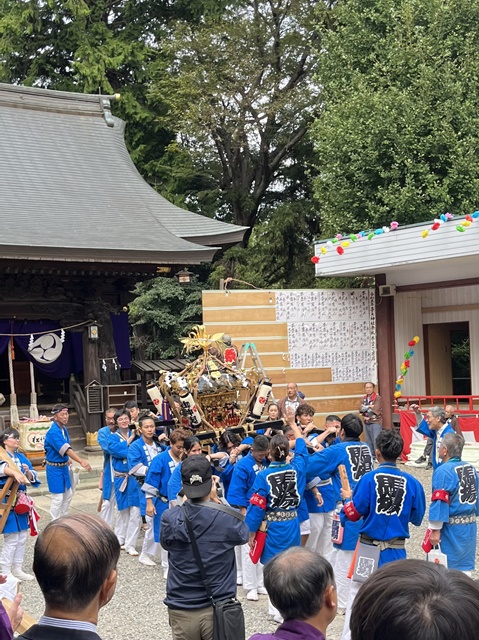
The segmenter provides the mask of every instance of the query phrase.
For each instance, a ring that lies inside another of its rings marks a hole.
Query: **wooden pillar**
[[[83,363],[84,387],[94,380],[99,381],[100,379],[100,366],[98,354],[98,343],[88,340],[88,332],[86,329],[83,333],[82,341],[83,349]],[[85,411],[87,426],[87,430],[90,432],[97,432],[102,425],[103,418],[102,414],[88,414],[86,406]]]
[[[379,297],[379,286],[386,284],[386,278],[385,274],[376,274],[375,279],[376,313],[377,333],[378,388],[382,400],[383,406],[383,428],[390,429],[393,427],[392,416],[393,411],[396,374],[395,351],[394,306],[394,296],[386,297]]]

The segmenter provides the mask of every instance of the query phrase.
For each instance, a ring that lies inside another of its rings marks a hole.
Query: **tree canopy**
[[[334,27],[323,32],[321,53],[316,80],[322,86],[321,111],[314,125],[312,135],[316,144],[318,177],[315,182],[315,192],[320,209],[323,235],[327,236],[339,231],[354,231],[371,226],[381,226],[395,220],[405,224],[428,220],[449,210],[457,214],[470,212],[477,208],[479,199],[479,115],[476,107],[479,95],[479,2],[474,0],[342,0],[335,6]]]
[[[199,22],[177,21],[161,44],[151,94],[165,102],[167,109],[162,120],[167,127],[176,129],[180,134],[172,147],[187,149],[192,159],[212,177],[211,186],[190,196],[200,206],[206,202],[223,219],[253,228],[261,218],[262,210],[284,189],[285,173],[293,157],[293,151],[305,135],[317,104],[318,88],[311,80],[317,57],[312,52],[312,44],[316,39],[316,3],[302,0],[276,1],[240,0],[227,6],[221,15]]]

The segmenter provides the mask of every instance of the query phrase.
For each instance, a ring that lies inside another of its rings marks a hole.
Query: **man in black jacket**
[[[219,502],[216,495],[216,486],[212,479],[211,463],[203,456],[192,456],[183,461],[181,469],[184,493],[188,499],[183,506],[177,506],[163,513],[161,523],[160,534],[162,547],[168,551],[169,567],[165,603],[169,609],[169,620],[174,640],[213,640],[213,608],[200,574],[200,570],[196,561],[184,516],[190,520],[214,600],[223,600],[236,597],[236,585],[235,546],[245,544],[249,538],[249,530],[238,512],[236,517],[227,512],[207,507]]]
[[[33,570],[45,600],[45,612],[37,624],[32,626],[19,637],[26,640],[101,640],[97,633],[98,611],[109,602],[114,593],[117,580],[116,568],[120,553],[120,546],[116,536],[108,525],[98,517],[84,514],[78,514],[64,517],[50,522],[38,538],[34,552]]]

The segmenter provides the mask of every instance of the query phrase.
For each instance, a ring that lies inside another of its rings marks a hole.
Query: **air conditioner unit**
[[[392,284],[387,284],[389,285],[380,285],[379,288],[379,296],[382,297],[388,297],[395,296],[396,294],[396,285]]]

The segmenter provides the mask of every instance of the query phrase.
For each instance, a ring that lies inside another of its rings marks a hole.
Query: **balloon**
[[[420,341],[420,338],[417,336],[416,335],[413,339],[416,344]]]
[[[404,354],[404,359],[407,360],[410,358],[410,353],[409,351]]]
[[[446,222],[448,219],[445,214],[441,214],[440,219],[442,222]]]
[[[336,238],[334,238],[330,241],[334,244],[336,244],[338,241],[338,239]]]
[[[410,367],[410,363],[409,359],[406,359],[404,363],[404,365],[407,369],[408,368]]]
[[[452,219],[454,217],[453,214],[452,214],[448,212],[445,215],[447,219],[448,220]]]
[[[464,232],[465,230],[464,226],[458,225],[456,226],[456,230],[460,232]]]
[[[368,240],[372,240],[373,239],[375,234],[373,233],[375,232],[372,232],[368,234],[367,238]]]
[[[422,234],[422,238],[426,238],[427,237],[429,232],[427,231],[429,230],[423,230],[421,236]]]
[[[311,262],[314,264],[318,264],[320,260],[319,256],[316,256],[316,255],[311,258]]]
[[[328,247],[332,247],[333,246],[333,242],[330,240],[329,239],[326,243],[327,248]]]
[[[465,216],[465,219],[470,222],[473,222],[473,217],[469,214]]]
[[[383,230],[381,227],[380,229],[376,229],[374,232],[375,235],[379,235],[383,234]]]
[[[345,241],[341,243],[341,246],[345,248],[348,248],[350,246],[350,242],[349,241]]]
[[[342,234],[337,233],[339,234],[336,235],[336,239],[339,240],[343,239],[342,238]]]
[[[396,230],[398,228],[399,224],[398,222],[394,221],[393,220],[390,224],[391,231],[392,230]]]
[[[464,220],[462,224],[463,227],[469,227],[471,224],[472,223],[468,220]]]
[[[327,249],[325,247],[321,247],[320,250],[322,254],[326,254],[327,253]]]
[[[409,352],[411,357],[413,356],[415,352],[413,352],[415,351],[411,349]]]
[[[401,391],[397,391],[394,393],[394,397],[397,399],[401,397],[402,396],[402,392]]]
[[[434,231],[440,228],[440,223],[438,222],[436,222],[432,225],[431,230]]]
[[[338,246],[336,249],[337,253],[340,255],[344,254],[344,248],[342,246]]]
[[[408,346],[412,347],[417,343],[413,340],[412,340],[408,342]]]
[[[355,234],[351,234],[349,237],[352,242],[356,242],[358,238]]]
[[[479,211],[476,211],[472,214],[472,218],[475,219],[479,218]]]

